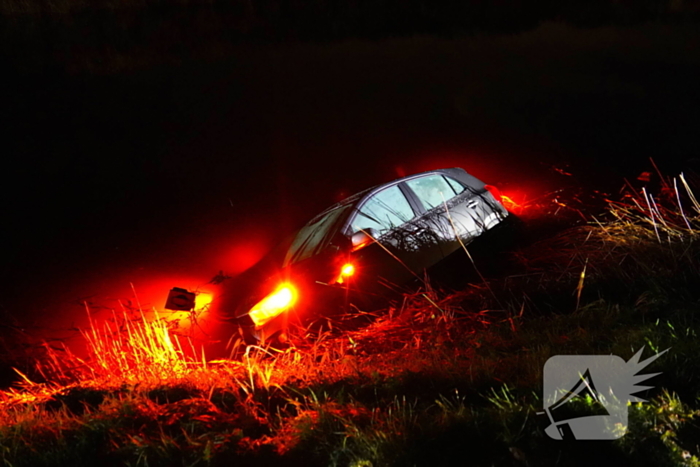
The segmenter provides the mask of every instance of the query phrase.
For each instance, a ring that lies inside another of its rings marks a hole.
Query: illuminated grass
[[[700,379],[694,372],[700,365],[697,338],[700,327],[697,305],[699,211],[690,191],[677,190],[659,198],[632,194],[612,207],[609,215],[521,249],[510,273],[451,293],[433,288],[428,281],[389,311],[375,316],[371,324],[355,330],[326,332],[310,340],[294,334],[288,349],[247,347],[238,361],[205,362],[187,356],[171,339],[166,321],[115,317],[110,324],[95,324],[84,334],[92,352],[90,359],[58,357],[41,362],[44,374],[54,376],[53,382],[35,383],[29,380],[0,396],[0,454],[5,465],[227,465],[238,464],[313,465],[532,465],[698,465]],[[664,372],[649,395],[650,403],[631,406],[629,435],[595,449],[550,441],[543,432],[548,422],[540,415],[542,367],[549,356],[561,354],[613,354],[627,358],[644,345],[647,353],[672,348],[650,371]]]

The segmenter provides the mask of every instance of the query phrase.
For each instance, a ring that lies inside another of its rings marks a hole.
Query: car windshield
[[[301,228],[295,237],[285,257],[283,265],[284,267],[316,255],[326,247],[336,231],[340,221],[344,220],[344,215],[352,205],[343,205],[329,211],[315,218],[305,226]]]

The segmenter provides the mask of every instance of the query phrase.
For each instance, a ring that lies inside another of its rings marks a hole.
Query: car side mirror
[[[361,231],[356,232],[352,235],[351,239],[353,250],[359,249],[373,242],[379,235],[377,231],[373,228],[369,228]]]

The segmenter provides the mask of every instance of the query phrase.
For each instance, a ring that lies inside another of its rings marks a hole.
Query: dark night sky
[[[577,184],[613,189],[648,166],[649,156],[670,173],[693,164],[700,113],[700,35],[694,25],[641,24],[585,29],[547,22],[539,27],[522,33],[449,38],[433,36],[357,39],[325,43],[203,45],[182,60],[150,55],[138,48],[131,59],[106,52],[99,58],[55,58],[46,65],[17,71],[1,91],[4,165],[5,249],[0,273],[2,310],[23,323],[64,327],[77,320],[80,298],[112,306],[117,297],[130,294],[129,281],[139,290],[204,283],[219,270],[235,271],[270,247],[274,239],[345,195],[400,175],[436,167],[460,165],[490,183],[535,194],[570,183],[551,169],[565,166]]]

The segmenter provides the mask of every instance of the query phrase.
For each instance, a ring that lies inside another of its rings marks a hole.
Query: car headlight
[[[251,308],[248,313],[257,328],[262,326],[274,318],[292,307],[296,301],[298,295],[294,286],[289,283],[283,283],[274,291]]]

